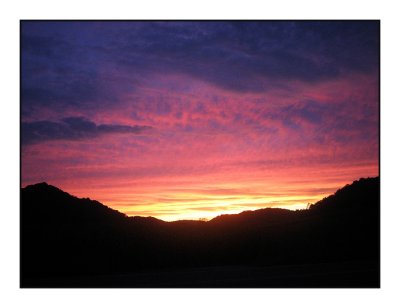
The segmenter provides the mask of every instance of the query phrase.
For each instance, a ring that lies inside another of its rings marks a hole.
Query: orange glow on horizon
[[[272,201],[268,198],[248,199],[236,199],[234,204],[225,201],[211,200],[199,200],[190,204],[176,202],[176,203],[161,204],[161,203],[150,205],[151,211],[149,211],[149,206],[135,206],[133,211],[130,206],[122,206],[118,203],[114,205],[112,202],[108,204],[110,207],[127,214],[129,216],[151,216],[166,221],[189,220],[209,220],[220,215],[229,214],[237,214],[246,211],[252,211],[263,208],[281,208],[291,210],[299,210],[307,208],[308,203],[312,203],[322,199],[326,195],[321,195],[316,197],[303,196],[293,197],[297,200],[304,199],[306,203],[291,203],[291,198],[282,198],[278,201]],[[189,209],[180,211],[175,213],[169,214],[171,208],[184,208],[189,205],[195,207],[200,205],[200,209]],[[167,208],[167,213],[162,212]]]
[[[186,177],[182,176],[175,178],[155,177],[151,179],[117,181],[117,179],[100,186],[96,181],[88,182],[85,187],[77,186],[70,182],[66,185],[59,186],[64,190],[78,197],[88,197],[99,201],[104,204],[129,216],[151,216],[165,221],[210,219],[223,214],[235,214],[245,211],[271,207],[293,210],[306,209],[309,203],[314,203],[333,193],[338,189],[362,177],[375,176],[379,173],[376,165],[366,163],[359,166],[351,166],[343,167],[340,176],[332,176],[334,167],[327,166],[312,170],[291,167],[286,170],[282,169],[279,173],[273,172],[270,176],[262,170],[258,171],[254,170],[251,175],[243,172],[206,174],[195,178],[191,176]]]

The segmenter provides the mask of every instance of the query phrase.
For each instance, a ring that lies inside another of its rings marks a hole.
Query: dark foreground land
[[[328,288],[376,287],[379,280],[379,266],[373,262],[362,261],[335,263],[309,264],[264,267],[258,266],[227,266],[168,270],[146,271],[124,274],[60,277],[46,277],[26,279],[27,287],[53,287],[66,288],[70,287],[115,288],[294,288]]]
[[[380,286],[380,233],[379,178],[360,179],[360,180],[339,190],[335,194],[312,205],[309,210],[291,211],[280,209],[266,209],[245,212],[235,215],[222,215],[208,222],[190,221],[166,222],[152,218],[128,217],[97,202],[89,199],[79,199],[45,183],[32,185],[22,189],[21,196],[21,287],[139,287],[144,288],[175,287],[253,287],[360,287],[375,288]]]

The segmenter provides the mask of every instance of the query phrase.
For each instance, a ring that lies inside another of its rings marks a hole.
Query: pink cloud
[[[148,125],[155,129],[139,135],[106,135],[91,139],[70,141],[54,140],[22,148],[22,186],[35,182],[46,181],[81,197],[91,197],[132,215],[150,215],[160,217],[190,217],[190,211],[217,213],[270,206],[285,206],[311,202],[360,177],[378,175],[378,102],[377,81],[373,76],[361,75],[315,84],[289,82],[287,88],[258,93],[239,94],[216,88],[206,83],[177,75],[156,78],[134,90],[121,93],[116,106],[90,113],[67,111],[61,116],[85,116],[99,125],[106,123],[118,125]]]

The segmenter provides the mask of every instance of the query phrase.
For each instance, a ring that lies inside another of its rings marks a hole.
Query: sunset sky
[[[166,220],[210,218],[225,213],[234,213],[268,207],[303,208],[361,177],[377,176],[379,172],[379,21],[262,22],[54,22],[22,21],[21,26],[21,187],[39,182],[46,182],[79,197],[89,197],[129,215],[151,216]]]

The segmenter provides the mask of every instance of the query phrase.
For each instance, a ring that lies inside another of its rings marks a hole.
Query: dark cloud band
[[[89,138],[95,138],[107,134],[139,134],[151,128],[150,126],[141,126],[137,125],[131,126],[125,125],[103,124],[98,125],[95,123],[83,117],[71,117],[67,118],[63,118],[61,122],[47,121],[22,122],[21,127],[22,144],[26,145],[51,140],[77,140]]]

